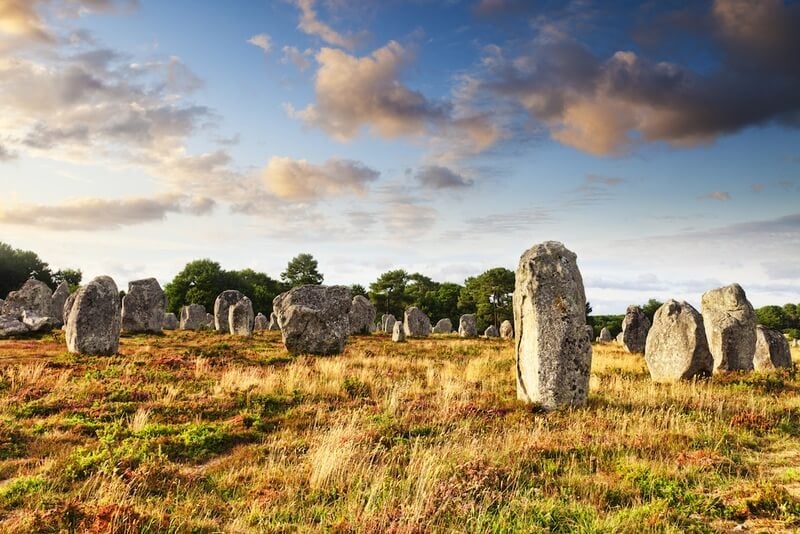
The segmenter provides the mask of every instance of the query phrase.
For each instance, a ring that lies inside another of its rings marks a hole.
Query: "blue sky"
[[[742,284],[755,305],[800,301],[800,67],[790,59],[800,55],[800,5],[783,1],[643,2],[524,2],[520,0],[405,1],[289,0],[239,2],[120,0],[9,0],[0,13],[0,240],[35,251],[56,267],[81,267],[87,277],[110,273],[123,288],[129,280],[154,275],[165,284],[189,260],[208,256],[228,268],[253,267],[276,276],[298,251],[317,256],[328,283],[369,283],[385,270],[401,267],[455,283],[496,265],[514,268],[523,250],[545,239],[559,239],[577,253],[590,300],[598,312],[619,312],[650,297],[686,299],[697,304],[703,290],[736,281]]]

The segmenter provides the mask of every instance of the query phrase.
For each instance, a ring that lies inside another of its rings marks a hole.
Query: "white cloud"
[[[365,34],[351,35],[344,35],[336,31],[327,24],[318,19],[318,15],[315,9],[315,0],[296,0],[296,3],[301,13],[298,28],[303,32],[310,35],[315,35],[319,37],[325,42],[331,45],[338,46],[347,49],[353,49],[365,38]]]
[[[251,37],[246,42],[261,49],[266,53],[270,52],[272,45],[271,37],[265,33],[261,33]]]

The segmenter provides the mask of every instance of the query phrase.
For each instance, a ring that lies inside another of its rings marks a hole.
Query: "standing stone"
[[[792,369],[792,364],[791,352],[788,341],[780,331],[767,328],[762,325],[757,325],[756,330],[756,348],[753,362],[755,371],[770,371],[780,368]]]
[[[162,325],[163,330],[175,330],[179,327],[179,323],[177,318],[175,314],[170,312],[171,313],[165,313]]]
[[[622,323],[621,342],[625,351],[632,353],[644,353],[648,333],[651,326],[651,322],[639,306],[633,305],[629,305]]]
[[[403,323],[399,321],[395,321],[394,325],[392,329],[392,341],[400,343],[406,341],[405,331]]]
[[[194,303],[182,307],[180,313],[180,324],[179,326],[181,330],[192,330],[196,331],[205,328],[207,324],[207,315],[204,306]]]
[[[350,289],[344,286],[303,285],[277,296],[273,301],[273,308],[277,316],[284,344],[291,353],[305,353],[325,355],[342,353],[350,331],[349,320],[349,313],[352,302]]]
[[[64,324],[62,328],[64,330],[66,330],[77,293],[78,291],[71,293],[67,299],[64,304],[63,313],[63,318]]]
[[[269,326],[268,329],[272,331],[279,330],[280,330],[280,325],[279,327],[277,315],[275,312],[272,312],[270,318]]]
[[[460,317],[459,322],[459,328],[458,333],[461,338],[469,338],[477,336],[477,327],[476,318],[475,314],[465,314]]]
[[[137,333],[142,332],[157,333],[161,332],[165,312],[166,300],[165,295],[158,281],[154,278],[150,278],[129,282],[128,291],[122,301],[122,332]]]
[[[107,276],[100,276],[79,289],[76,293],[67,324],[66,335],[67,348],[69,352],[91,355],[112,355],[118,351],[121,322],[119,291],[113,279]]]
[[[51,314],[53,325],[60,328],[64,323],[64,306],[70,295],[69,286],[67,282],[63,281],[57,288],[55,292],[53,292],[51,299],[52,310]]]
[[[373,330],[376,314],[376,310],[373,304],[367,298],[362,295],[356,295],[352,301],[349,314],[350,332],[351,335],[362,334],[370,334]]]
[[[269,326],[269,319],[259,311],[254,320],[254,324],[253,331],[260,331],[267,330]]]
[[[566,405],[584,405],[588,396],[592,351],[590,342],[586,335],[586,299],[581,275],[576,262],[576,255],[559,242],[549,241],[533,247],[522,254],[516,273],[513,298],[514,328],[516,335],[517,397],[526,402],[539,402],[546,410]]]
[[[612,341],[614,339],[611,334],[609,329],[607,327],[603,327],[600,334],[599,339],[600,342],[604,343],[608,343]]]
[[[656,382],[672,382],[700,377],[711,376],[713,368],[713,358],[709,349],[705,334],[704,319],[691,305],[685,302],[680,303],[670,299],[657,310],[647,337],[645,351],[645,360],[652,379]]]
[[[510,320],[505,320],[501,323],[499,332],[501,337],[505,339],[510,339],[514,337],[513,326]]]
[[[24,311],[28,312],[29,316],[46,317],[52,317],[53,312],[52,303],[52,292],[48,286],[44,282],[34,279],[28,279],[19,290],[10,292],[7,296],[4,305],[4,314],[21,319]]]
[[[615,342],[621,345],[623,344],[623,332],[621,332],[616,336],[615,341]]]
[[[491,325],[485,330],[484,335],[486,337],[499,337],[499,332],[497,328],[493,325]]]
[[[215,319],[214,315],[210,313],[206,313],[206,318],[204,323],[202,329],[209,330],[215,330]]]
[[[392,334],[394,330],[394,326],[397,321],[395,317],[391,314],[385,314],[382,319],[382,329],[384,333]]]
[[[431,324],[427,315],[414,305],[405,311],[404,318],[404,332],[407,337],[427,337],[431,332]]]
[[[736,283],[724,287],[708,291],[702,295],[701,308],[709,348],[714,359],[714,372],[739,370],[752,371],[756,340],[756,317],[752,306],[746,297],[744,290]]]
[[[450,334],[453,328],[452,323],[449,318],[445,318],[439,320],[433,328],[433,333],[438,334]]]
[[[229,307],[235,304],[244,298],[243,294],[237,290],[225,290],[216,298],[214,306],[214,327],[217,331],[221,331],[226,333],[230,333],[229,322]]]
[[[235,304],[229,307],[229,329],[230,333],[237,336],[248,337],[252,336],[254,318],[254,314],[251,300],[247,297],[244,297]]]

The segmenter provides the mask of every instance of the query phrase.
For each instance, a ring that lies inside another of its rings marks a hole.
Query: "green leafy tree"
[[[768,305],[755,310],[758,324],[760,324],[768,328],[779,330],[790,328],[789,322],[783,308],[775,305]]]
[[[376,281],[370,284],[369,291],[369,297],[372,302],[380,313],[389,313],[398,318],[402,317],[404,311],[407,305],[411,302],[411,298],[406,294],[406,288],[409,281],[409,275],[404,269],[398,269],[382,273]]]
[[[268,316],[272,313],[272,301],[279,294],[285,290],[284,285],[268,276],[267,274],[249,269],[244,269],[237,271],[231,271],[226,273],[227,283],[227,289],[235,289],[240,291],[251,299],[255,313],[261,312]]]
[[[35,278],[53,287],[52,273],[47,263],[41,260],[35,252],[16,249],[5,243],[0,242],[0,298],[5,298],[9,292],[19,289],[29,278]]]
[[[498,326],[504,320],[513,320],[512,298],[515,282],[514,272],[502,267],[497,267],[486,271],[477,277],[471,277],[466,280],[459,302],[459,308],[466,313],[475,313],[479,330],[483,330],[490,325]]]
[[[656,311],[661,307],[664,303],[656,299],[651,298],[645,304],[641,306],[643,312],[648,318],[652,322]]]
[[[54,286],[58,286],[63,282],[67,282],[71,293],[73,292],[79,287],[82,280],[82,271],[78,269],[62,269],[55,272],[52,277]]]
[[[281,280],[291,287],[295,287],[303,285],[318,285],[322,284],[324,277],[318,270],[318,262],[311,254],[301,253],[288,262],[286,270],[281,273]]]
[[[436,300],[439,284],[428,277],[419,273],[415,273],[408,276],[408,283],[405,289],[405,293],[409,300],[409,304],[417,307],[432,319],[435,320],[435,316],[437,309],[437,304]]]
[[[181,306],[194,303],[203,305],[208,312],[212,312],[215,299],[223,290],[231,288],[226,287],[229,280],[227,274],[218,263],[207,258],[190,262],[164,288],[167,299],[167,309],[172,312],[179,313]]]
[[[590,302],[586,300],[585,307],[585,312],[586,324],[589,325],[593,325],[593,319],[591,316],[593,309]]]
[[[351,295],[354,297],[358,295],[365,296],[363,297],[368,297],[368,294],[366,289],[362,285],[358,284],[354,284],[350,286],[351,291]]]
[[[435,307],[432,312],[431,319],[436,320],[446,318],[450,319],[453,325],[457,326],[459,317],[459,297],[463,286],[449,282],[439,283],[433,298]]]
[[[612,336],[615,337],[622,331],[622,323],[624,319],[625,315],[596,315],[591,317],[594,334],[594,338],[599,337],[600,333],[604,327],[608,328]]]

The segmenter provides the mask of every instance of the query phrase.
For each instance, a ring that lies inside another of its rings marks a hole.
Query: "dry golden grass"
[[[513,343],[502,340],[463,340],[443,335],[396,345],[383,335],[352,338],[344,354],[334,357],[291,357],[283,350],[278,332],[263,332],[248,340],[202,332],[168,332],[163,336],[124,336],[119,357],[101,358],[66,355],[60,332],[39,340],[0,341],[0,532],[290,532],[301,531],[378,532],[645,532],[726,531],[741,523],[752,530],[791,531],[800,527],[800,381],[794,373],[729,375],[702,382],[658,386],[650,382],[641,356],[627,354],[610,345],[595,346],[590,399],[586,407],[547,413],[515,401]]]

